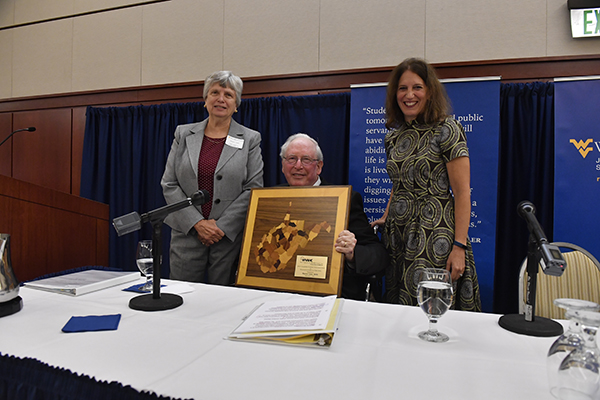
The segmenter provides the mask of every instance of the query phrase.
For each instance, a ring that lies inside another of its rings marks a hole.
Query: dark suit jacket
[[[345,265],[342,286],[342,297],[359,300],[365,300],[366,288],[367,284],[372,276],[377,275],[380,279],[389,263],[389,256],[385,248],[371,227],[365,214],[362,196],[357,192],[352,190],[348,227],[347,229],[355,235],[357,242],[354,252],[355,256],[353,264],[346,262]]]

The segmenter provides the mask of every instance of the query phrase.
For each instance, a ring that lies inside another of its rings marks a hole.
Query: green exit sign
[[[573,38],[594,37],[600,37],[600,1],[596,0],[568,0],[568,6],[570,10],[571,30]]]

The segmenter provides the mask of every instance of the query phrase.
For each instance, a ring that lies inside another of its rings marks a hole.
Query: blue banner
[[[597,258],[600,258],[600,242],[598,238],[597,229],[600,224],[600,213],[598,213],[598,201],[600,197],[600,130],[598,126],[598,117],[600,101],[600,77],[575,80],[555,80],[555,186],[554,209],[554,231],[553,240],[572,243],[584,248]]]
[[[385,109],[386,84],[362,86],[364,85],[351,86],[351,111],[349,153],[349,182],[355,191],[359,192],[363,197],[365,213],[371,222],[381,217],[386,208],[392,186],[386,168],[386,158],[384,146],[384,139],[388,131],[385,127],[386,118]]]
[[[469,233],[472,244],[479,281],[483,311],[491,312],[493,307],[493,290],[495,247],[499,136],[499,114],[500,82],[499,78],[485,78],[476,80],[444,81],[444,85],[452,102],[454,116],[464,127],[467,137],[470,154],[471,172],[471,193],[472,209]],[[352,86],[351,99],[350,150],[349,183],[363,195],[365,211],[370,221],[378,219],[385,210],[391,189],[391,182],[387,174],[384,141],[387,130],[385,126],[385,105],[386,84]]]

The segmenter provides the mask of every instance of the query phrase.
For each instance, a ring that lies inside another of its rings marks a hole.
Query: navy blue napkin
[[[73,316],[62,329],[62,331],[67,333],[92,331],[115,330],[117,329],[121,318],[121,314],[115,314],[113,315],[89,316]]]
[[[149,291],[143,290],[140,289],[145,285],[145,284],[146,283],[143,283],[139,284],[135,284],[127,288],[121,290],[125,291],[129,291],[139,293],[150,293],[153,291],[151,290],[147,290]],[[167,285],[162,285],[162,284],[159,286],[164,287]]]

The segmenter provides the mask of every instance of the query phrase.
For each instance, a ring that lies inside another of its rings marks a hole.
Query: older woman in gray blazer
[[[191,206],[171,214],[164,220],[172,229],[170,252],[170,279],[226,285],[232,283],[233,273],[240,249],[251,188],[263,187],[263,162],[260,145],[261,139],[260,133],[249,129],[235,122],[231,117],[240,104],[243,84],[240,78],[227,71],[212,73],[205,81],[203,97],[209,117],[202,122],[177,126],[161,183],[167,204],[183,200],[202,188],[210,193],[210,201],[202,206]]]

